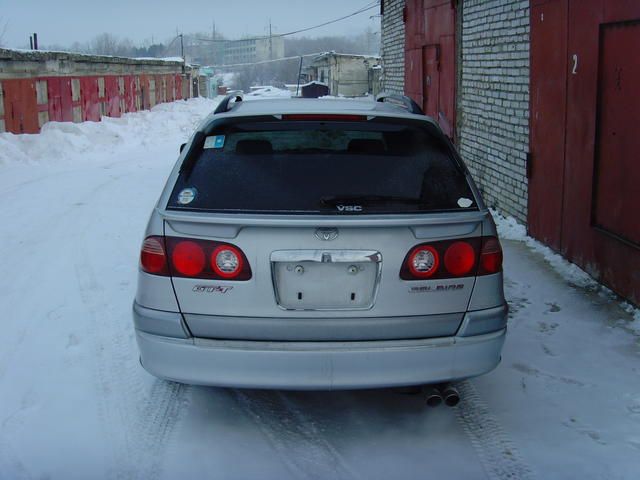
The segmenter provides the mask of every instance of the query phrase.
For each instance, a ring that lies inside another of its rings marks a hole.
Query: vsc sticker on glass
[[[207,149],[220,149],[224,147],[225,139],[225,135],[217,135],[215,136],[210,136],[205,139],[204,148]]]

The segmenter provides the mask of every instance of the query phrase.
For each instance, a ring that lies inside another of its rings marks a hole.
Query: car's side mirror
[[[182,143],[184,144],[181,144],[179,150],[181,154],[184,149],[186,145],[186,143]]]

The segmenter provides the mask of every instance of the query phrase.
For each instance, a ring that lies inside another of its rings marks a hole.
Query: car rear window
[[[168,205],[170,209],[223,212],[329,214],[371,214],[428,212],[477,209],[473,195],[464,174],[440,134],[415,125],[365,121],[357,122],[323,121],[292,121],[281,120],[241,123],[215,128],[207,134],[201,146],[192,149],[184,162],[191,168],[183,168],[174,187]]]

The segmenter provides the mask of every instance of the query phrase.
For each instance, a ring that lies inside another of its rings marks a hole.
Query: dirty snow
[[[139,367],[130,311],[135,289],[138,251],[148,216],[183,143],[199,120],[215,108],[216,101],[192,99],[97,123],[49,124],[40,135],[0,134],[0,247],[0,303],[4,310],[0,340],[0,479],[69,479],[278,478],[387,479],[392,478],[539,479],[636,479],[640,468],[640,343],[630,326],[637,312],[599,289],[583,273],[528,237],[512,219],[497,217],[505,253],[505,287],[510,306],[509,332],[501,365],[491,374],[459,384],[464,399],[457,408],[426,409],[420,397],[388,391],[338,392],[284,392],[188,387],[154,379]]]

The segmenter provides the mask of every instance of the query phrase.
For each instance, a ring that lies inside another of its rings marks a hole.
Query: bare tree
[[[102,33],[94,38],[91,42],[90,47],[92,53],[99,55],[115,55],[118,47],[118,39],[114,35],[107,33]]]
[[[134,46],[130,39],[121,39],[109,33],[105,32],[95,37],[89,44],[89,52],[98,55],[130,56],[133,52]]]

